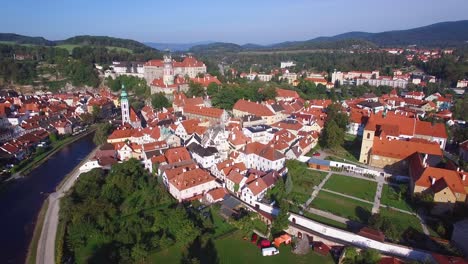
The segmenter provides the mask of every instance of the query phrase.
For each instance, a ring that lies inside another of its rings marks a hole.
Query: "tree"
[[[280,211],[276,218],[274,220],[272,224],[271,231],[273,235],[279,234],[280,233],[289,226],[289,204],[287,201],[281,200],[280,203],[280,208],[279,206]]]
[[[49,138],[50,142],[54,143],[55,142],[58,140],[58,137],[56,133],[52,132],[50,133],[49,134]]]
[[[154,109],[160,110],[163,108],[171,107],[169,101],[165,96],[163,93],[156,93],[158,94],[153,94],[151,97],[151,102]]]
[[[292,192],[293,188],[293,181],[291,176],[287,176],[285,184],[285,191],[286,195],[290,194]]]
[[[189,90],[187,92],[187,97],[199,97],[204,95],[205,91],[205,90],[201,84],[193,82],[190,82],[189,86],[190,86]]]
[[[339,146],[342,146],[344,142],[344,131],[338,126],[334,120],[331,120],[327,122],[326,123],[320,139],[321,143],[322,146],[328,148],[335,148]]]
[[[110,123],[106,122],[99,125],[95,133],[93,138],[93,142],[97,145],[100,145],[105,143],[106,141],[107,143],[107,138],[110,133],[112,129],[112,125]]]
[[[380,262],[381,256],[379,252],[377,250],[373,249],[366,249],[362,250],[360,255],[360,259],[359,263],[368,264],[376,264]]]
[[[97,119],[101,118],[102,110],[99,106],[95,105],[93,105],[92,109],[92,113],[91,113],[94,120],[99,120]]]

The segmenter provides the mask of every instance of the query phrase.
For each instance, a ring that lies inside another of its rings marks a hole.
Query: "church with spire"
[[[121,94],[120,98],[121,112],[122,120],[122,124],[124,127],[127,123],[128,124],[134,128],[141,128],[142,126],[141,124],[141,120],[138,116],[135,110],[130,106],[128,98],[128,94],[126,90],[124,85],[122,84]]]

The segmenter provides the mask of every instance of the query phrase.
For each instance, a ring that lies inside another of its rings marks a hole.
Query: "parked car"
[[[317,156],[315,157],[320,156],[320,153],[319,152],[315,152],[314,151],[313,156]]]
[[[269,247],[267,248],[263,248],[262,251],[262,255],[265,256],[272,256],[278,254],[279,254],[279,250],[277,248],[273,247]]]

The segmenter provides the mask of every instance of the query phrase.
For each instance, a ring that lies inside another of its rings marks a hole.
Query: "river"
[[[55,154],[25,177],[15,180],[0,190],[0,263],[24,263],[26,257],[28,246],[32,236],[37,215],[42,205],[48,194],[54,192],[56,187],[68,173],[72,171],[95,147],[92,139],[94,134],[90,134],[66,146]]]

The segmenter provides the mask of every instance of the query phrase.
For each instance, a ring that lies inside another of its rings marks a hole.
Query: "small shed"
[[[330,247],[322,242],[314,242],[313,245],[314,251],[324,256],[328,255],[329,251],[330,251]]]
[[[384,233],[378,230],[373,229],[368,227],[364,227],[360,229],[360,230],[357,234],[361,236],[375,240],[380,242],[384,242],[385,241],[385,237]]]
[[[321,170],[329,171],[330,169],[330,161],[326,160],[318,159],[314,158],[310,158],[307,163],[308,163],[308,167]]]

